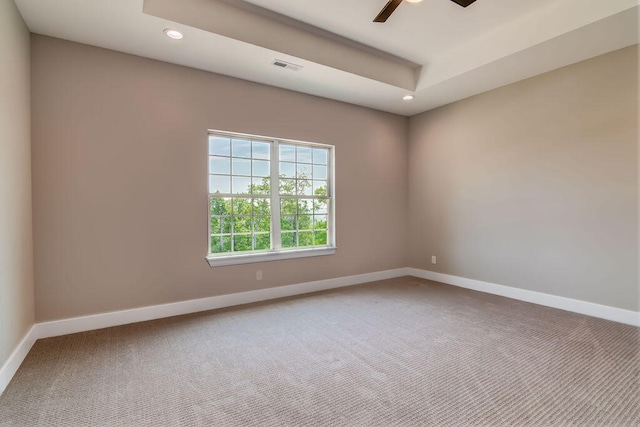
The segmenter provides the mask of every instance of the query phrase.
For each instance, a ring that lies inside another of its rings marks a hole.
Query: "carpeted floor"
[[[38,341],[0,399],[0,426],[234,426],[239,425],[290,426],[581,425],[640,425],[640,332],[638,328],[412,278],[402,278],[281,300],[94,331]]]

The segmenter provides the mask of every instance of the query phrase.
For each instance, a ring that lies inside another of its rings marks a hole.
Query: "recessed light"
[[[401,98],[405,101],[409,101],[414,99],[416,97],[413,95],[406,95]]]
[[[168,28],[167,28],[163,31],[166,36],[172,39],[178,40],[183,38],[183,34],[179,31],[174,29]]]
[[[407,2],[412,3],[417,3],[423,1],[421,0],[406,0]]]

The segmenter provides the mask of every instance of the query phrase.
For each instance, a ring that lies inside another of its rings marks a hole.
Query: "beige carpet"
[[[283,300],[88,332],[38,341],[0,400],[0,426],[233,426],[238,425],[289,426],[562,425],[640,425],[639,329],[633,327],[417,279],[403,278]]]

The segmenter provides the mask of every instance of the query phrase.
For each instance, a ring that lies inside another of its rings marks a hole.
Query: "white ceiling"
[[[32,32],[138,55],[408,116],[513,82],[637,43],[639,39],[638,24],[639,0],[479,0],[465,9],[448,0],[427,0],[415,4],[403,2],[385,24],[371,22],[387,0],[14,0]],[[186,35],[181,41],[169,40],[161,31],[168,27],[180,29]],[[301,71],[292,71],[271,65],[275,58],[303,66]],[[409,102],[402,101],[401,96],[413,92],[417,98]]]

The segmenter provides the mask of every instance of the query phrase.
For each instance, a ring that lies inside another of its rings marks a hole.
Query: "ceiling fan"
[[[373,22],[385,22],[395,10],[402,2],[404,0],[389,0],[388,2],[380,12],[375,18]],[[463,7],[466,7],[475,2],[477,0],[450,0]],[[419,2],[423,0],[405,0],[412,3]]]

